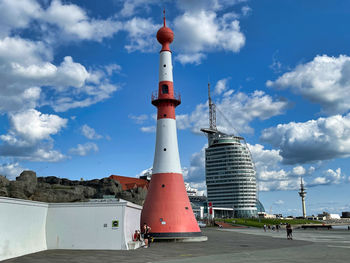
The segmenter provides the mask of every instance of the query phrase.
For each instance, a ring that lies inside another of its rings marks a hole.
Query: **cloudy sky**
[[[221,0],[157,0],[80,0],[0,0],[0,173],[13,180],[23,169],[32,169],[40,176],[54,176],[78,179],[102,178],[114,174],[135,177],[152,166],[155,142],[155,108],[150,104],[151,93],[158,88],[158,59],[160,46],[154,37],[162,22],[162,9],[166,8],[167,22],[176,35],[172,45],[174,64],[174,88],[182,95],[182,103],[177,109],[178,141],[185,180],[201,190],[205,190],[204,163],[204,149],[208,140],[198,129],[208,126],[207,85],[209,79],[212,87],[213,99],[218,108],[217,123],[220,130],[245,137],[255,162],[259,184],[259,197],[268,212],[301,215],[301,204],[297,192],[300,176],[304,177],[307,189],[307,214],[315,214],[324,211],[339,213],[350,209],[349,186],[350,124],[350,36],[347,32],[350,21],[350,3],[346,0]]]

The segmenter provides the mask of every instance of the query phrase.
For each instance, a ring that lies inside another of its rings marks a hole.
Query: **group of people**
[[[267,229],[269,230],[271,229],[273,231],[277,230],[275,231],[279,232],[280,226],[279,224],[274,225],[270,226],[272,225],[268,225],[264,224],[264,229],[265,233]]]
[[[144,241],[145,245],[144,244],[144,248],[146,248],[150,247],[151,235],[150,236],[151,227],[144,223],[142,228],[141,231],[141,233],[139,230],[135,230],[134,236],[133,237],[133,241]]]
[[[278,233],[279,232],[280,226],[279,224],[273,225],[274,226],[264,224],[263,229],[264,227],[264,231],[265,233],[267,229],[275,231],[275,229]],[[288,223],[286,226],[287,238],[288,240],[292,240],[292,226]]]

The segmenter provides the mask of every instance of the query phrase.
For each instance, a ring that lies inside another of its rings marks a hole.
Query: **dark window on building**
[[[162,86],[162,94],[168,94],[169,92],[168,85],[164,84]]]

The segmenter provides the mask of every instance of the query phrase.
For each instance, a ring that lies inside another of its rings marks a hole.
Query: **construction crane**
[[[216,123],[216,105],[212,102],[210,94],[210,84],[208,81],[208,95],[209,113],[209,125],[210,129],[215,130],[217,130]]]

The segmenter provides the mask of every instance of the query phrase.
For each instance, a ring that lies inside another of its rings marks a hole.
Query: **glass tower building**
[[[202,131],[208,134],[208,141],[209,145],[205,152],[206,182],[207,188],[208,202],[212,202],[214,207],[234,208],[234,216],[238,218],[257,217],[257,197],[256,174],[251,155],[243,138],[238,136],[228,135],[218,131],[217,129],[202,129]]]

